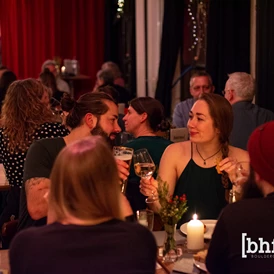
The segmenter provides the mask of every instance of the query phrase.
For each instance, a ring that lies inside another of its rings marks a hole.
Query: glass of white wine
[[[136,175],[144,179],[149,180],[152,176],[155,170],[155,165],[147,149],[138,149],[140,150],[136,150],[133,156],[134,166],[135,171]],[[157,196],[156,198],[153,192],[152,194],[153,195],[146,198],[146,203],[152,203],[157,200]]]

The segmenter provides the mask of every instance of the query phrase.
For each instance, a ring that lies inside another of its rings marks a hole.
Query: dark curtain
[[[80,66],[80,72],[90,76],[95,80],[97,70],[101,65],[103,61],[104,49],[104,1],[90,0],[12,0],[8,1],[0,0],[0,19],[2,39],[2,59],[3,65],[7,66],[17,74],[19,78],[33,77],[37,77],[41,70],[42,63],[47,59],[52,59],[56,56],[62,59],[78,59]]]
[[[136,94],[136,61],[135,22],[135,0],[124,1],[123,11],[124,12],[120,14],[120,18],[117,17],[117,0],[106,0],[105,7],[105,52],[104,57],[105,61],[112,61],[117,63],[123,74],[123,78],[125,79],[126,86],[130,92],[133,98]]]
[[[120,65],[119,48],[119,41],[118,37],[120,36],[121,30],[121,20],[117,18],[117,10],[118,6],[117,4],[117,0],[106,0],[105,3],[105,26],[104,31],[105,39],[104,56],[104,60],[107,61],[112,61]]]
[[[256,76],[257,88],[256,103],[261,106],[268,109],[274,111],[274,93],[273,88],[274,70],[274,66],[273,62],[274,60],[274,16],[273,18],[274,10],[274,0],[264,0],[262,1],[257,1],[257,11],[256,42]]]
[[[226,80],[228,79],[227,74],[234,72],[245,72],[250,73],[250,0],[210,0],[208,25],[207,34],[207,46],[206,69],[213,79],[213,82],[216,88],[215,92],[220,93],[224,88]]]
[[[164,15],[162,35],[160,63],[158,75],[158,79],[156,91],[155,98],[162,102],[165,108],[166,114],[168,116],[170,116],[171,108],[171,88],[177,61],[179,51],[181,46],[183,30],[184,14],[184,1],[180,0],[165,0],[164,7]]]

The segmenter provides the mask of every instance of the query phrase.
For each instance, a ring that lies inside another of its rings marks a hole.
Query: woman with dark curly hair
[[[36,140],[46,138],[60,137],[68,134],[67,130],[59,123],[54,123],[55,119],[51,111],[44,102],[48,94],[46,87],[41,83],[34,79],[26,79],[13,82],[9,87],[3,103],[2,112],[0,134],[0,159],[3,163],[10,188],[7,200],[7,204],[0,218],[0,230],[5,222],[9,221],[11,216],[18,217],[20,193],[22,185],[23,171],[24,163],[29,146]]]

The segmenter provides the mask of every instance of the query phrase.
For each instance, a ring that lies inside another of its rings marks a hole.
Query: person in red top
[[[274,273],[273,255],[274,225],[274,187],[274,144],[273,140],[274,132],[274,122],[269,122],[258,127],[251,135],[248,142],[248,150],[250,158],[250,173],[248,181],[243,185],[243,200],[229,205],[224,209],[219,218],[212,236],[206,260],[206,265],[208,270],[211,274],[220,273],[261,273]]]

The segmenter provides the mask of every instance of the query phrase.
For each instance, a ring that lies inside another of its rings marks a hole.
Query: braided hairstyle
[[[220,130],[219,136],[220,146],[221,144],[222,159],[228,157],[229,151],[229,137],[232,130],[233,124],[233,113],[232,108],[229,102],[222,96],[217,94],[210,93],[208,94],[204,93],[200,95],[199,100],[204,100],[207,104],[209,108],[209,112],[213,120],[213,126]],[[227,173],[223,171],[222,176],[222,183],[225,189],[228,190],[231,184]]]

